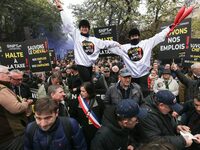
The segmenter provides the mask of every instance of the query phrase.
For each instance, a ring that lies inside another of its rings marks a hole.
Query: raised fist
[[[59,11],[62,11],[63,9],[62,4],[60,0],[56,0],[54,1],[56,6]]]

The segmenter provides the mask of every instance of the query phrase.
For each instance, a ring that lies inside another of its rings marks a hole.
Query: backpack
[[[72,135],[73,137],[72,130],[73,130],[71,125],[70,118],[68,117],[59,117],[59,118],[61,121],[62,125],[64,129],[65,134],[70,143],[74,144],[72,142]],[[32,143],[35,132],[38,127],[36,123],[37,122],[33,122],[29,129],[28,134],[29,132],[28,137],[31,142]]]

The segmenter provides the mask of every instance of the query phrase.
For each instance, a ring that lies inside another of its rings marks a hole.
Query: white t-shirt
[[[125,65],[131,72],[133,78],[139,78],[148,74],[150,69],[150,61],[152,53],[152,50],[155,46],[164,41],[167,35],[167,34],[170,30],[170,28],[168,27],[159,33],[158,33],[154,36],[150,38],[145,40],[141,40],[137,45],[125,44],[121,46],[121,50],[120,48],[113,48],[109,49],[111,52],[117,55],[121,56]]]
[[[101,40],[95,37],[90,37],[92,36],[86,37],[81,35],[79,29],[76,29],[73,24],[72,21],[68,15],[68,13],[64,10],[60,12],[65,32],[71,36],[74,42],[74,49],[75,63],[78,65],[80,65],[88,67],[92,66],[94,64],[98,57],[101,49],[111,48],[119,46],[119,43],[115,41],[103,40]]]

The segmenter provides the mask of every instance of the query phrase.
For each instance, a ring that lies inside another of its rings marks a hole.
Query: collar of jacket
[[[45,131],[44,131],[40,129],[42,132],[45,132],[50,134],[55,131],[56,131],[59,125],[60,121],[58,120],[61,120],[57,117],[55,122],[54,123],[50,128],[49,130]]]
[[[133,88],[133,86],[131,82],[127,89],[122,88],[120,84],[121,81],[117,83],[117,88],[120,89],[126,90],[131,89]]]

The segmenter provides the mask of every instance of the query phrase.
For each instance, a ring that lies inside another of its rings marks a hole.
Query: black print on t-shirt
[[[84,52],[88,55],[89,55],[93,54],[94,50],[94,45],[91,41],[87,41],[85,39],[82,43],[82,45]]]
[[[142,59],[143,55],[143,49],[139,47],[133,47],[135,48],[130,48],[127,53],[131,61],[138,61]]]

